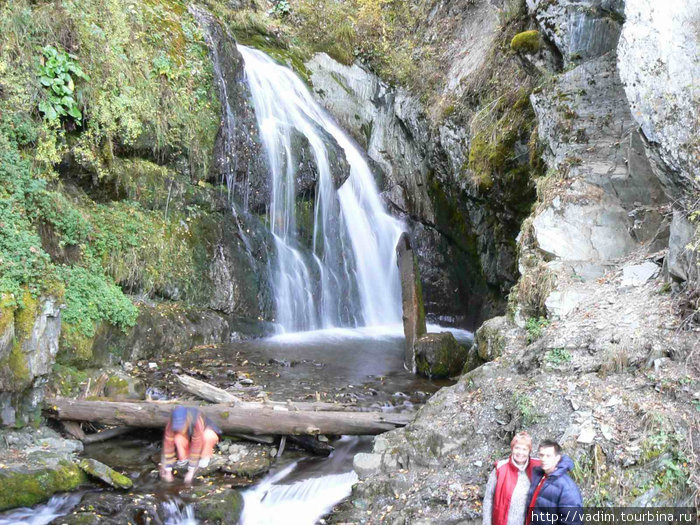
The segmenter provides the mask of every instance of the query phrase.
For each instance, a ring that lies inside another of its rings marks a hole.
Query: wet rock
[[[206,523],[227,524],[238,523],[244,506],[243,498],[238,490],[233,489],[229,489],[209,494],[195,503],[195,515]]]
[[[451,332],[429,333],[424,335],[415,342],[415,355],[417,372],[429,378],[444,378],[456,376],[461,373],[468,355],[468,349],[458,343]]]
[[[64,492],[73,490],[87,481],[86,476],[75,463],[73,454],[82,450],[82,443],[71,440],[64,440],[56,432],[44,427],[38,429],[8,430],[0,431],[0,455],[3,459],[0,465],[0,482],[3,488],[0,492],[0,510],[22,506],[30,506],[48,499],[56,492]]]
[[[238,476],[249,478],[254,478],[259,476],[268,472],[272,464],[273,458],[269,447],[248,443],[229,443],[225,449],[224,458],[226,461],[220,468],[221,471]]]
[[[87,458],[80,461],[78,465],[82,470],[91,476],[99,479],[109,485],[117,488],[126,489],[131,488],[133,484],[132,480],[116,471],[104,464],[96,460]]]
[[[106,365],[119,358],[129,361],[144,359],[154,359],[162,356],[164,352],[183,352],[197,345],[228,342],[232,333],[239,334],[242,339],[261,337],[274,333],[274,328],[270,323],[225,315],[209,310],[202,310],[164,305],[153,307],[141,305],[136,325],[126,333],[114,327],[103,326],[98,333],[93,346],[94,362]]]

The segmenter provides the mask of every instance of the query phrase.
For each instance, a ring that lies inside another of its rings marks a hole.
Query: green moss
[[[531,30],[522,32],[514,36],[510,45],[512,50],[519,53],[536,53],[540,48],[540,33],[536,30]]]
[[[110,397],[125,396],[129,394],[129,383],[128,381],[117,376],[111,376],[107,381],[105,385],[105,389],[109,389],[110,393]]]
[[[74,397],[80,394],[84,385],[88,379],[88,374],[73,367],[57,363],[53,365],[48,387],[52,391],[56,393],[61,397]]]
[[[68,322],[63,322],[59,343],[59,352],[57,356],[57,361],[62,364],[67,365],[76,365],[85,366],[90,363],[93,357],[92,347],[95,338],[84,335],[78,328]]]
[[[15,313],[15,336],[21,341],[27,338],[31,333],[38,314],[38,308],[39,304],[37,298],[36,300],[26,289],[21,300],[22,307]]]
[[[15,302],[8,297],[3,294],[0,298],[0,335],[4,334],[6,329],[10,324],[14,322],[14,316],[15,308],[11,305]]]
[[[239,521],[244,502],[240,493],[235,490],[228,490],[222,493],[210,494],[201,501],[197,503],[196,510],[197,517],[202,519],[209,523],[225,524],[236,523]]]
[[[0,471],[0,484],[3,488],[0,492],[0,510],[23,506],[30,506],[48,499],[53,493],[70,491],[75,489],[86,481],[85,475],[76,464],[63,460],[56,468],[43,470],[33,473],[18,473],[7,471]]]
[[[126,476],[116,471],[112,470],[109,473],[111,479],[114,485],[123,488],[130,488],[133,484],[132,480]]]
[[[10,373],[11,381],[14,385],[15,389],[19,389],[28,384],[30,377],[29,371],[25,354],[22,350],[22,345],[18,340],[14,340],[12,348],[7,363]]]

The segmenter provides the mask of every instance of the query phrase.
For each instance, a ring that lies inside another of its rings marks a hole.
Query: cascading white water
[[[260,51],[240,46],[261,137],[267,153],[271,177],[270,227],[275,240],[277,256],[273,279],[278,322],[288,331],[300,331],[343,326],[373,326],[401,322],[400,284],[394,248],[403,229],[401,222],[387,214],[383,206],[370,168],[355,144],[316,102],[307,87],[291,70],[278,64]],[[300,133],[308,141],[318,172],[314,205],[313,241],[310,250],[304,250],[298,237],[296,176],[298,160],[292,144],[294,133]],[[330,164],[326,134],[330,135],[343,150],[350,169],[350,176],[339,189],[335,189]]]

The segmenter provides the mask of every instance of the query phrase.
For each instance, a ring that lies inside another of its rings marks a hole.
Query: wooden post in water
[[[404,232],[398,241],[396,249],[401,285],[402,297],[403,323],[405,338],[405,350],[404,365],[406,369],[414,373],[416,372],[415,353],[415,342],[427,332],[419,269],[416,257],[412,249],[408,234]]]

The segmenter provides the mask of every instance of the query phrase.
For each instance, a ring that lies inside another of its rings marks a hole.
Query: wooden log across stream
[[[346,412],[289,410],[280,406],[268,406],[261,404],[254,408],[220,404],[200,406],[194,402],[180,402],[185,406],[195,406],[214,421],[226,433],[240,433],[258,435],[375,435],[406,425],[415,414],[372,412]],[[58,420],[85,421],[110,425],[137,427],[164,428],[175,404],[166,402],[150,401],[126,402],[54,398],[45,400],[44,409],[47,416]]]

